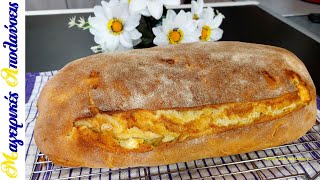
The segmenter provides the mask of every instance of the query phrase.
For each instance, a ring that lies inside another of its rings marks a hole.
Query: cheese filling
[[[74,126],[80,134],[86,134],[89,132],[97,135],[101,138],[112,140],[114,143],[102,143],[107,149],[120,148],[124,150],[138,150],[143,152],[148,151],[157,146],[178,142],[188,139],[196,138],[205,135],[214,134],[254,123],[269,121],[273,119],[281,117],[293,111],[306,105],[310,100],[310,95],[308,90],[304,83],[300,82],[299,78],[296,74],[293,79],[293,83],[298,88],[296,93],[287,94],[277,98],[253,102],[237,103],[232,103],[184,109],[168,110],[135,110],[110,114],[104,113],[99,113],[92,117],[74,121]]]

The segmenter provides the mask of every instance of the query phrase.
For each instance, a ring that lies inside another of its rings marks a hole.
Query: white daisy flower
[[[94,6],[94,13],[95,17],[89,17],[88,21],[90,25],[90,33],[94,35],[95,42],[101,46],[102,51],[113,51],[125,49],[132,49],[134,45],[134,41],[139,41],[142,35],[136,28],[139,24],[141,18],[141,14],[130,14],[128,4],[122,3],[118,0],[111,0],[108,2],[102,1],[102,6]]]
[[[166,6],[178,5],[180,4],[180,0],[128,0],[131,13],[132,12],[141,13],[142,15],[147,16],[151,15],[152,16],[156,19],[160,19],[163,13],[163,8],[164,4]]]
[[[68,24],[69,25],[68,28],[70,28],[76,25],[77,25],[76,22],[76,16],[74,16],[70,18]]]
[[[182,10],[177,14],[172,10],[168,10],[166,18],[165,17],[162,21],[162,26],[159,26],[152,29],[152,30],[155,35],[154,44],[158,45],[175,44],[191,42],[195,42],[199,40],[199,34],[196,30],[197,25],[196,21],[192,20],[191,16],[192,16],[190,12],[186,13],[186,12]]]
[[[201,17],[203,10],[204,3],[203,0],[197,0],[197,2],[193,0],[192,2],[191,0],[191,9],[192,17],[194,20],[198,20]]]
[[[198,20],[198,26],[197,30],[200,35],[199,38],[202,41],[215,41],[220,40],[223,34],[223,30],[219,28],[224,18],[224,15],[218,12],[216,16],[215,17],[214,11],[211,7],[207,7],[209,8],[204,9],[203,15],[201,19]]]

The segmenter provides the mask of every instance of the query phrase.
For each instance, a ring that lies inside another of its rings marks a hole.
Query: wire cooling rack
[[[57,166],[52,163],[45,155],[38,151],[35,160],[30,180],[46,179],[125,179],[214,179],[293,179],[320,179],[320,122],[318,116],[317,122],[307,134],[293,143],[249,153],[219,158],[212,158],[164,166],[152,167],[143,167],[120,169],[103,169],[81,168],[72,168]]]

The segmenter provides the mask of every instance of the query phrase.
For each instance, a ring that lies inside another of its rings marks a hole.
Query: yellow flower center
[[[171,29],[173,30],[169,31],[168,35],[168,39],[170,44],[178,44],[183,40],[184,34],[182,30],[178,28],[174,28],[176,29]]]
[[[123,24],[121,19],[113,18],[115,19],[112,19],[108,22],[107,27],[112,33],[116,35],[120,35],[123,30]]]
[[[198,20],[199,18],[200,17],[196,14],[193,15],[193,20]]]
[[[208,26],[203,26],[200,38],[201,41],[208,41],[210,39],[211,33],[211,28]]]

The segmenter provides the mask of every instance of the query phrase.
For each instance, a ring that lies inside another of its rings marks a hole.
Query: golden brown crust
[[[39,115],[37,119],[35,130],[35,138],[38,148],[57,164],[68,166],[106,167],[148,166],[173,163],[208,157],[214,157],[247,152],[290,142],[300,137],[314,124],[316,111],[315,92],[315,87],[304,65],[296,56],[284,49],[269,46],[236,42],[220,42],[218,43],[201,43],[185,44],[167,47],[158,47],[145,50],[135,50],[125,53],[101,54],[85,58],[72,62],[65,67],[45,85],[39,98],[38,105]],[[185,141],[163,147],[156,148],[151,151],[142,153],[111,153],[93,141],[88,141],[73,131],[73,123],[76,119],[93,116],[100,111],[110,112],[137,109],[163,109],[184,108],[233,102],[248,102],[275,98],[297,90],[285,75],[287,70],[297,73],[310,91],[312,101],[306,106],[281,118],[232,130],[226,132]]]

